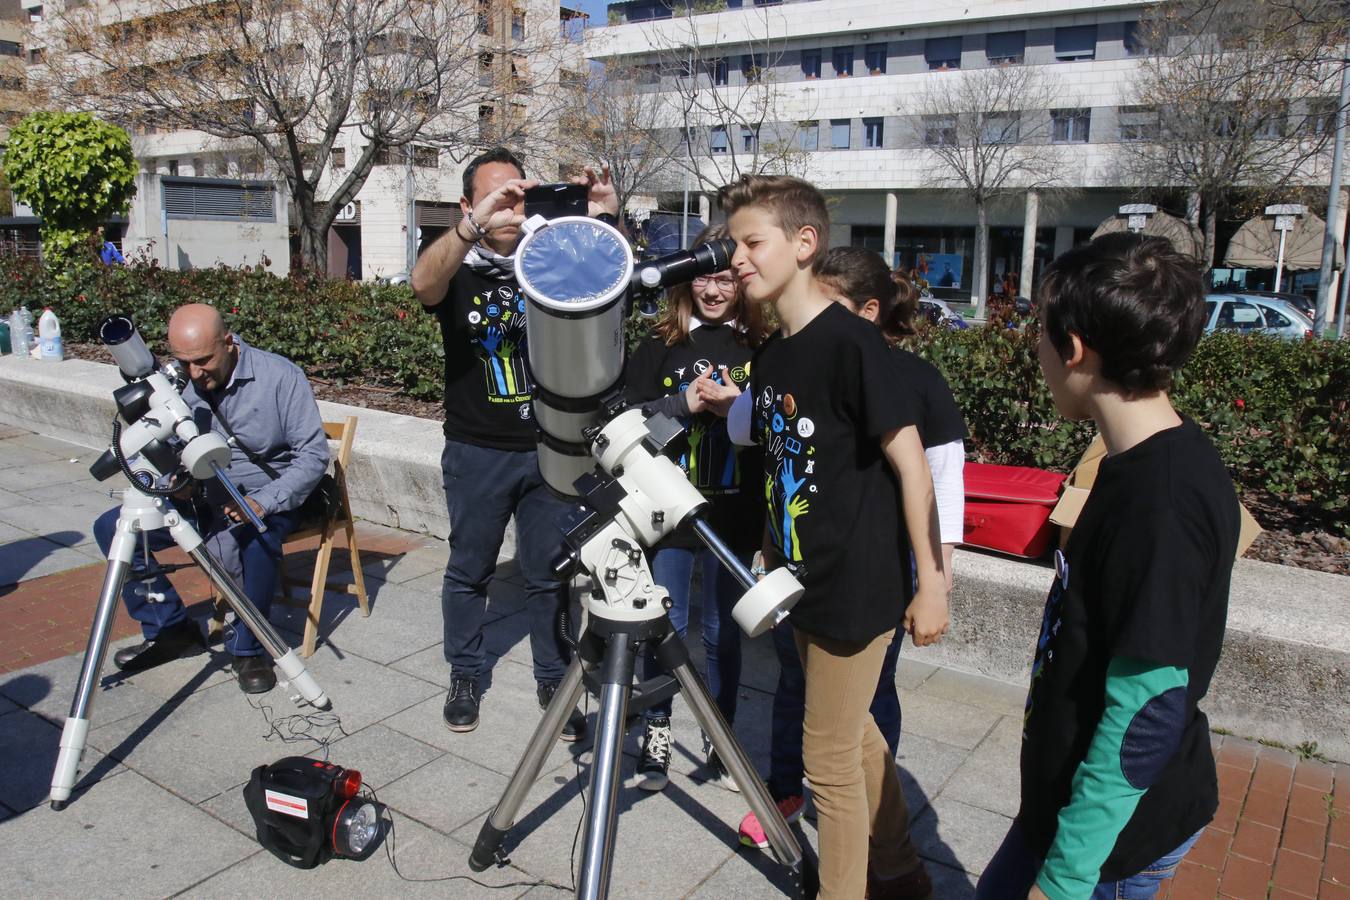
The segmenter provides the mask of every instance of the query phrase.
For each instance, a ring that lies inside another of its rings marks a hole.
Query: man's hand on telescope
[[[617,192],[611,180],[609,164],[603,163],[598,174],[592,166],[585,167],[584,174],[573,179],[573,184],[585,184],[588,188],[588,214],[593,217],[603,214],[619,217],[619,206]]]
[[[490,233],[496,230],[509,227],[519,227],[524,221],[523,206],[525,190],[539,185],[538,180],[512,179],[485,196],[473,207],[472,214],[477,225]]]
[[[222,509],[225,515],[233,522],[245,522],[247,518],[245,513],[231,501],[224,503]],[[244,498],[253,511],[260,519],[264,517],[264,512],[259,503],[251,498]]]
[[[728,414],[732,405],[741,392],[730,376],[726,366],[720,366],[721,384],[713,380],[712,375],[713,371],[710,367],[689,386],[687,402],[692,413],[707,409],[724,419]],[[698,408],[694,408],[697,396]]]

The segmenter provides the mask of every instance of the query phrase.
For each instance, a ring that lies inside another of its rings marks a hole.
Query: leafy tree
[[[121,128],[84,113],[41,111],[28,115],[11,130],[3,155],[3,166],[15,197],[32,208],[42,218],[42,239],[45,253],[67,255],[111,215],[123,213],[135,190],[134,181],[138,170],[128,134]]]

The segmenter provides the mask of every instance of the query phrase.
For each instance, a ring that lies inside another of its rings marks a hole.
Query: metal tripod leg
[[[51,808],[58,811],[65,808],[74,786],[89,727],[92,701],[104,661],[110,632],[136,543],[128,520],[126,526],[120,518],[112,547],[71,710],[62,730],[59,753],[53,776],[50,795]]]
[[[615,808],[618,790],[628,700],[631,693],[636,654],[632,635],[622,631],[614,631],[608,635],[599,679],[601,684],[591,778],[591,800],[583,841],[583,854],[577,897],[581,900],[600,900],[607,897],[612,869],[612,845],[616,824]]]
[[[800,870],[803,856],[799,844],[773,800],[765,784],[743,750],[696,670],[688,661],[672,668],[671,672],[680,684],[682,693],[699,723],[761,824],[779,862],[796,871]]]
[[[541,719],[499,802],[483,824],[470,856],[469,865],[473,871],[480,872],[501,861],[500,847],[530,789],[536,780],[545,760],[559,738],[569,715],[579,701],[584,689],[582,677],[583,670],[580,656],[574,656],[559,687]]]

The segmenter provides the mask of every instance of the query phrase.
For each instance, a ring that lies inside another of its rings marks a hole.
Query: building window
[[[1330,98],[1313,98],[1308,101],[1307,115],[1302,127],[1307,133],[1317,136],[1327,135],[1334,132],[1336,125],[1337,100]]]
[[[492,53],[481,53],[478,57],[478,83],[482,86],[486,86],[491,85],[493,78],[493,62],[494,58]]]
[[[986,145],[999,145],[1016,144],[1020,137],[1020,116],[1016,113],[992,113],[985,116],[981,133],[981,142]]]
[[[1147,49],[1140,34],[1140,22],[1124,22],[1123,43],[1126,56],[1133,57],[1146,55]]]
[[[869,149],[882,149],[884,144],[884,120],[880,118],[863,118],[863,127],[864,146]]]
[[[170,159],[168,162],[168,174],[171,176],[177,176],[179,173],[179,163],[177,159]]]
[[[26,88],[26,81],[23,75],[0,75],[0,90],[23,92]]]
[[[1087,143],[1089,139],[1090,125],[1090,110],[1082,107],[1077,109],[1060,109],[1051,111],[1052,121],[1052,143]]]
[[[942,147],[955,146],[957,142],[957,118],[953,115],[941,115],[939,116],[925,116],[923,120],[924,126],[924,145],[930,147]]]
[[[28,51],[28,64],[43,64],[45,57],[45,53],[43,48],[33,48]]]
[[[525,12],[517,9],[512,11],[511,24],[511,38],[518,41],[525,39]]]
[[[346,168],[346,150],[342,147],[334,147],[330,152],[330,162],[333,169],[337,170]]]
[[[802,50],[801,67],[803,75],[806,79],[815,79],[820,77],[821,71],[822,55],[820,49]]]
[[[847,77],[853,74],[853,49],[852,45],[834,48],[832,55],[833,68],[836,77]]]
[[[743,76],[747,82],[752,83],[760,81],[763,75],[764,61],[763,54],[746,54],[742,56],[741,65],[741,71]]]
[[[933,38],[925,40],[925,60],[930,70],[946,70],[959,69],[961,64],[961,46],[962,40],[960,36]]]
[[[1123,106],[1118,109],[1119,140],[1123,142],[1147,141],[1159,139],[1160,131],[1159,117],[1156,109],[1148,106]]]
[[[1286,136],[1287,108],[1281,104],[1257,116],[1254,129],[1254,136],[1259,139],[1279,139]]]
[[[439,151],[437,148],[428,146],[413,146],[413,165],[417,167],[434,169],[439,167]]]
[[[726,86],[728,83],[728,61],[724,58],[719,58],[710,61],[709,66],[710,77],[711,81],[714,86]]]
[[[710,133],[709,149],[711,153],[718,154],[728,153],[729,145],[727,131],[725,126],[713,126]]]
[[[798,147],[804,151],[817,151],[819,146],[819,127],[817,122],[813,121],[798,122]]]
[[[759,131],[759,127],[741,126],[741,145],[744,152],[754,153],[758,150]]]
[[[1055,28],[1055,57],[1057,61],[1078,61],[1095,59],[1097,30],[1095,25],[1079,26]]]
[[[163,207],[168,218],[181,219],[237,221],[275,221],[275,191],[272,185],[264,183],[223,183],[192,179],[166,180],[162,182]]]
[[[875,75],[886,73],[887,57],[887,43],[867,45],[865,49],[866,64],[870,74]]]
[[[830,124],[831,126],[831,149],[838,150],[849,149],[850,143],[851,120],[847,119],[833,119]]]
[[[18,42],[10,41],[0,41],[0,55],[15,57],[22,57],[22,47]]]
[[[491,105],[481,105],[478,109],[478,133],[480,140],[486,141],[492,139],[494,112],[494,107]]]
[[[992,33],[986,36],[986,59],[990,65],[1023,64],[1025,55],[1025,31],[1012,31],[1006,32]]]
[[[661,75],[659,66],[655,64],[648,64],[635,67],[636,81],[640,85],[654,85],[659,84]]]
[[[491,35],[493,31],[492,24],[492,0],[478,0],[477,9],[477,29],[479,34],[487,35]]]

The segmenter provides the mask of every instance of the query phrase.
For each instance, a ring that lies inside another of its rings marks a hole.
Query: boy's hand
[[[936,643],[949,629],[949,612],[946,594],[941,589],[926,589],[921,585],[919,590],[911,601],[907,608],[901,625],[911,636],[915,646],[926,646]]]
[[[721,384],[711,379],[711,368],[690,385],[689,392],[697,392],[700,402],[700,409],[708,409],[723,418],[727,417],[732,404],[741,392],[730,376],[726,366],[720,366]],[[689,407],[694,411],[691,397]]]
[[[712,371],[711,366],[692,381],[685,392],[685,402],[691,414],[696,414],[708,409],[709,405],[700,389],[700,385],[706,382],[711,382]]]

